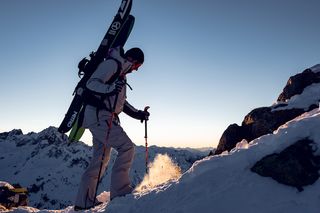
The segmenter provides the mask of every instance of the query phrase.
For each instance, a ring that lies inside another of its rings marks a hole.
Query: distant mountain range
[[[0,180],[12,183],[17,183],[29,189],[29,205],[38,208],[60,209],[73,204],[82,173],[88,164],[91,157],[92,147],[80,142],[73,143],[68,145],[67,140],[59,133],[55,127],[50,127],[38,133],[33,133],[23,134],[21,130],[13,130],[9,132],[0,133]],[[149,150],[150,163],[157,154],[162,154],[167,153],[180,168],[184,172],[191,167],[194,162],[208,155],[209,151],[205,150],[200,151],[195,149],[181,149],[151,146]],[[134,160],[130,175],[134,185],[140,183],[145,173],[145,147],[137,145]],[[109,191],[110,173],[115,158],[117,153],[113,150],[107,172],[100,186],[100,191]]]

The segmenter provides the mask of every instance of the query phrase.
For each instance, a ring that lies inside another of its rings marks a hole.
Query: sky
[[[320,62],[319,52],[320,46],[319,10],[320,2],[316,0],[272,0],[268,1],[256,0],[204,0],[200,1],[166,0],[157,1],[134,0],[131,12],[136,18],[135,25],[125,48],[140,47],[145,53],[145,62],[139,71],[128,76],[128,82],[134,89],[127,94],[129,103],[140,109],[149,106],[151,115],[148,124],[148,145],[179,147],[216,147],[224,130],[234,122],[240,125],[245,115],[255,108],[270,105],[275,101],[290,77]],[[32,131],[38,132],[50,126],[58,127],[66,112],[72,99],[72,93],[79,79],[77,75],[77,65],[80,60],[96,50],[120,4],[120,0],[111,0],[107,1],[63,0],[48,1],[34,0],[25,1],[11,0],[2,0],[0,10],[0,71],[1,75],[0,82],[0,132],[20,128],[26,133]],[[144,145],[144,125],[122,114],[122,125],[129,136],[137,145]],[[90,133],[86,132],[82,140],[91,144]]]

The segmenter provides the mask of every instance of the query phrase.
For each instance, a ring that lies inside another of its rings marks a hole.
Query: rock
[[[277,100],[278,101],[284,102],[289,99],[293,96],[299,94],[303,93],[304,88],[314,83],[319,83],[320,81],[320,73],[315,72],[310,68],[311,69],[307,69],[301,73],[298,74],[290,77],[285,87],[284,87],[283,91],[279,96]]]
[[[319,177],[320,163],[320,156],[316,156],[312,141],[306,138],[296,142],[279,153],[276,153],[266,156],[256,163],[250,170],[264,177],[270,177],[280,183],[283,184],[295,187],[300,191],[302,191],[304,186],[311,185],[316,182]]]
[[[267,134],[271,133],[282,125],[307,111],[310,111],[318,107],[318,103],[310,103],[310,106],[303,109],[295,108],[282,110],[279,108],[287,105],[286,101],[295,95],[303,93],[304,88],[314,83],[320,83],[320,65],[316,65],[294,76],[291,76],[288,81],[282,92],[278,98],[279,103],[275,105],[268,107],[264,107],[256,108],[246,115],[241,125],[233,124],[228,127],[223,133],[220,139],[216,150],[213,154],[220,154],[225,151],[229,151],[234,148],[237,143],[244,139],[249,142],[257,138]]]
[[[272,107],[262,107],[264,108],[259,108],[252,111],[246,116],[245,117],[243,123],[242,121],[242,126],[246,126],[248,134],[248,138],[243,138],[249,141],[250,141],[263,135],[271,133],[275,130],[280,126],[285,123],[304,113],[304,109],[278,110],[280,111],[271,111]]]
[[[229,126],[228,127],[224,132],[221,138],[218,146],[214,153],[215,154],[220,154],[224,151],[226,150],[230,151],[237,143],[238,142],[245,138],[248,138],[248,133],[245,127],[239,126],[237,124],[233,124]]]
[[[266,134],[270,134],[280,126],[285,123],[304,113],[304,109],[293,109],[287,110],[271,111],[272,107],[263,107],[252,110],[249,114],[245,116],[241,126],[234,124],[230,125],[224,132],[221,137],[217,148],[214,154],[220,154],[224,151],[229,151],[234,148],[237,143],[244,139],[250,141],[259,137]]]

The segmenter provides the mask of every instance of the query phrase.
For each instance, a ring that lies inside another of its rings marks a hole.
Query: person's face
[[[131,70],[132,71],[136,70],[137,71],[142,64],[130,57],[129,57],[126,59],[132,63]]]

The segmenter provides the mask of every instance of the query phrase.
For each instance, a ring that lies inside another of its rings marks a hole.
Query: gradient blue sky
[[[144,50],[146,57],[145,63],[138,73],[131,74],[128,78],[133,90],[128,92],[128,101],[139,109],[149,104],[151,114],[148,131],[150,145],[181,147],[193,147],[216,146],[221,135],[230,123],[241,123],[245,115],[254,108],[271,105],[280,93],[289,77],[315,64],[320,63],[320,26],[320,0],[198,0],[133,0],[132,14],[136,17],[136,23],[125,48],[139,46]],[[120,0],[50,0],[1,0],[0,13],[0,70],[1,74],[0,83],[0,132],[20,128],[26,133],[30,131],[39,131],[51,125],[55,127],[59,125],[72,99],[72,92],[78,80],[77,73],[77,65],[79,61],[97,48],[120,4]],[[144,125],[137,121],[122,115],[122,126],[137,145],[144,145]],[[84,138],[90,144],[90,137],[87,133]]]

